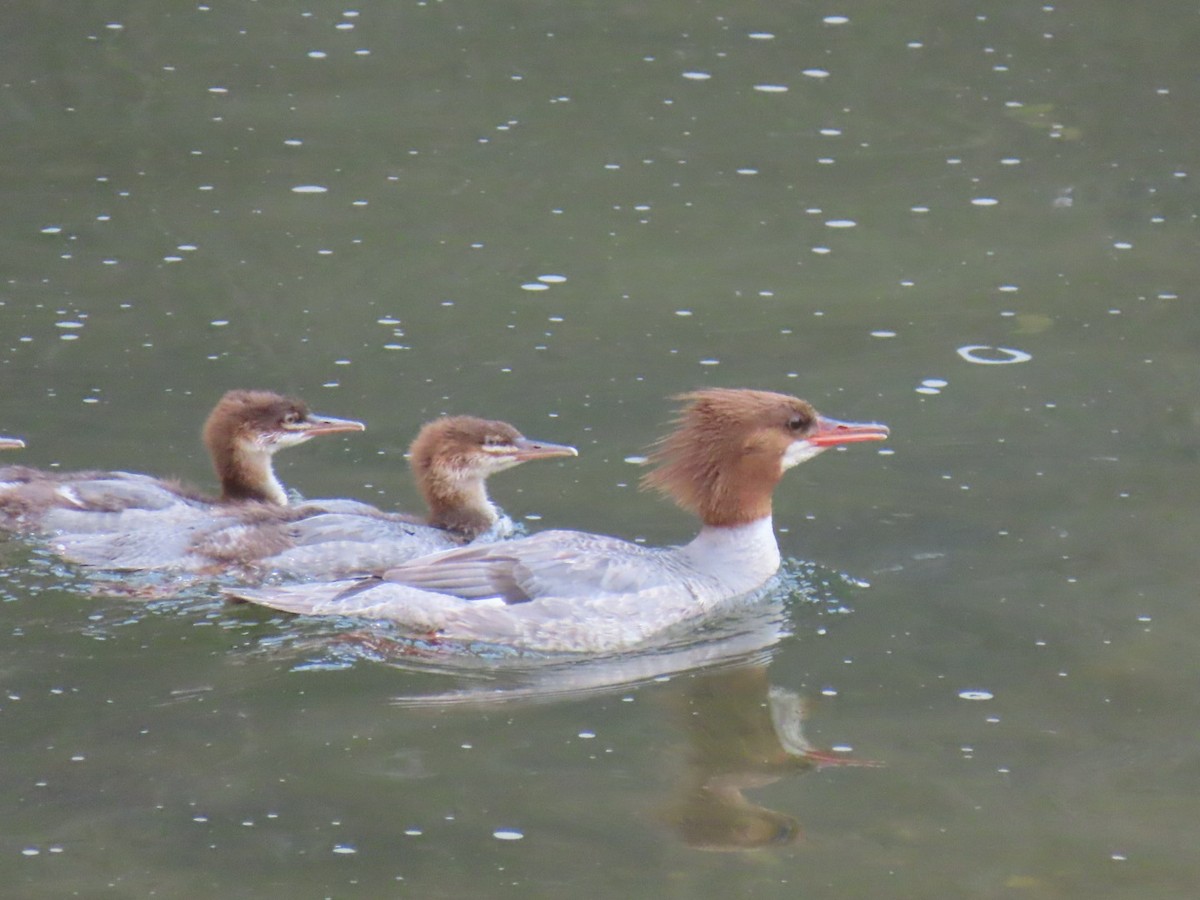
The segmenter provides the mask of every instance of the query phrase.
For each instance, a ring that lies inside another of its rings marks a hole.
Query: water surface
[[[187,5],[129,2],[26,2],[10,17],[0,75],[3,283],[0,287],[0,358],[7,378],[1,431],[27,438],[20,462],[150,470],[211,484],[196,432],[209,406],[228,387],[267,387],[302,394],[320,411],[367,420],[367,433],[315,442],[280,460],[286,482],[309,495],[350,495],[413,510],[402,452],[421,422],[442,412],[478,412],[581,449],[581,458],[505,473],[493,493],[526,528],[575,527],[667,544],[690,537],[688,518],[636,489],[638,457],[671,417],[670,394],[708,384],[794,391],[832,416],[888,421],[893,441],[827,455],[789,474],[777,493],[776,522],[789,576],[755,608],[664,653],[570,665],[397,652],[392,634],[229,607],[203,589],[152,599],[93,583],[20,540],[5,543],[0,663],[4,809],[0,874],[21,896],[511,896],[1179,898],[1195,892],[1196,777],[1197,381],[1195,123],[1197,10],[1179,2],[825,4],[424,2],[298,5],[277,0]],[[814,765],[777,740],[797,697],[811,745],[854,765]]]

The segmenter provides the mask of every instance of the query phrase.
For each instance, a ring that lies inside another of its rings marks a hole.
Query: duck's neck
[[[696,538],[680,549],[695,568],[720,580],[736,593],[752,590],[762,584],[778,570],[781,560],[770,514],[744,524],[734,525],[704,524]]]
[[[487,493],[485,480],[476,478],[461,478],[450,475],[430,475],[421,486],[429,511],[429,524],[472,539],[490,528],[497,522],[499,515]]]
[[[283,506],[288,504],[286,492],[274,472],[271,454],[255,449],[235,448],[223,459],[217,461],[216,467],[221,486],[221,499],[226,502],[257,501]]]

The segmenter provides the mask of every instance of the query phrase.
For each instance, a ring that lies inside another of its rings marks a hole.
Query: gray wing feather
[[[462,548],[426,557],[388,570],[383,577],[388,582],[469,599],[496,598],[512,605],[547,596],[570,597],[584,596],[598,592],[613,593],[645,589],[669,576],[661,553],[611,538],[580,533],[551,531],[514,541]]]

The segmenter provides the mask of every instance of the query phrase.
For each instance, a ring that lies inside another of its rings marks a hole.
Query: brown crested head
[[[418,486],[430,510],[430,524],[473,536],[485,530],[495,522],[497,515],[486,493],[486,479],[491,475],[530,460],[578,455],[573,447],[529,439],[508,423],[469,416],[453,416],[436,419],[424,426],[410,447],[410,463]]]
[[[285,421],[296,425],[308,416],[308,407],[302,400],[286,397],[269,391],[251,390],[231,390],[224,394],[210,413],[203,428],[203,441],[212,453],[244,439],[267,441],[270,434],[282,431]]]
[[[280,449],[300,444],[318,435],[364,430],[362,422],[313,414],[303,401],[268,391],[254,390],[232,390],[223,395],[206,420],[202,434],[222,486],[222,498],[228,500],[253,499],[282,503],[286,501],[270,467],[269,457]]]
[[[488,448],[510,445],[522,437],[519,431],[508,423],[467,416],[450,416],[437,419],[424,425],[409,448],[410,464],[419,482],[431,472],[456,473],[475,476],[491,457]]]
[[[884,426],[843,423],[823,419],[807,401],[785,394],[757,390],[713,388],[695,391],[676,397],[685,404],[677,418],[675,429],[655,445],[650,458],[657,467],[642,478],[642,488],[654,489],[673,499],[680,507],[697,515],[705,524],[724,526],[746,524],[771,514],[771,493],[785,470],[838,443],[883,439],[888,434]]]

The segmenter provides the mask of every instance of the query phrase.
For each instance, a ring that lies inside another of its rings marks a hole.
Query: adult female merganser
[[[426,520],[402,513],[387,513],[367,504],[348,500],[311,500],[283,509],[223,509],[213,516],[177,529],[136,529],[115,534],[59,535],[55,549],[72,562],[118,570],[166,569],[212,573],[235,567],[247,572],[330,579],[390,567],[413,558],[456,547],[489,533],[498,538],[512,529],[488,497],[486,482],[488,476],[531,460],[578,455],[574,447],[529,439],[508,423],[465,416],[439,418],[423,426],[409,451],[411,468],[430,512]]]
[[[605,652],[633,645],[674,625],[712,611],[726,601],[759,588],[779,569],[780,555],[772,527],[771,495],[783,472],[835,445],[887,439],[888,429],[882,425],[839,422],[819,416],[809,403],[788,395],[754,390],[704,389],[677,398],[686,403],[674,431],[658,444],[651,457],[658,467],[643,477],[643,486],[660,491],[702,520],[700,533],[680,548],[648,548],[610,537],[571,531],[552,531],[501,543],[455,549],[421,558],[368,578],[237,593],[237,597],[280,610],[313,615],[344,615],[395,620],[411,631],[461,641],[481,641],[549,652]]]
[[[287,505],[287,496],[272,468],[272,455],[280,449],[301,444],[318,435],[364,430],[362,422],[312,414],[303,402],[266,391],[236,390],[227,392],[213,409],[202,430],[222,490],[218,499],[209,499],[175,482],[135,473],[94,471],[60,472],[17,466],[0,469],[0,526],[15,530],[90,532],[129,528],[140,520],[163,525],[173,517],[182,518],[235,504]]]

